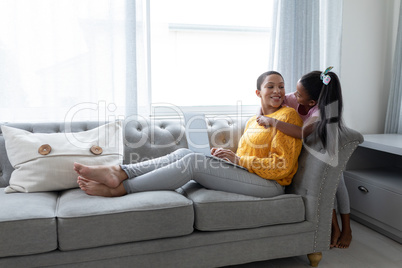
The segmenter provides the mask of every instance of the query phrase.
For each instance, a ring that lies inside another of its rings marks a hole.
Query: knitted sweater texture
[[[243,134],[239,142],[238,150],[236,154],[240,157],[240,164],[248,169],[249,172],[254,173],[265,179],[274,180],[284,186],[289,185],[292,181],[292,179],[298,168],[298,159],[302,146],[302,140],[287,135],[273,127],[266,128],[257,124],[256,120],[256,116],[253,116],[247,123]],[[297,112],[293,108],[283,107],[271,114],[267,115],[278,120],[300,126],[302,126],[303,122]]]

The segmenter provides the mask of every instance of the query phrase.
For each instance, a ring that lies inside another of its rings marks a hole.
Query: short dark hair
[[[282,75],[279,72],[275,71],[268,71],[264,73],[259,76],[257,80],[257,90],[260,90],[260,88],[266,77],[270,75],[277,75],[281,76],[283,80],[284,80]]]

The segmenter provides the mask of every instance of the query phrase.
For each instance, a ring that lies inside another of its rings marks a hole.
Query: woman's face
[[[274,74],[270,74],[272,75],[267,76],[264,81],[261,85],[260,90],[257,90],[256,93],[261,99],[261,103],[263,107],[270,108],[277,108],[281,106],[283,102],[285,94],[285,88],[283,79],[280,75]]]

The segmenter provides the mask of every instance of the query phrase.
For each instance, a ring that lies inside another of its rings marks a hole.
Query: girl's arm
[[[261,126],[263,126],[267,128],[272,126],[276,128],[285,134],[292,137],[300,139],[302,138],[302,127],[289,123],[278,120],[270,117],[260,115],[258,116],[257,117],[257,123]]]
[[[295,138],[302,139],[303,137],[307,137],[309,135],[314,131],[318,117],[313,117],[306,121],[303,127],[300,127],[296,125],[278,120],[270,117],[259,115],[261,116],[257,116],[257,121],[260,126],[263,126],[267,128],[272,126],[276,128],[285,134]]]

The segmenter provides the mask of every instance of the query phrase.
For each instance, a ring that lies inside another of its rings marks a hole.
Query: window
[[[172,106],[215,112],[235,111],[259,103],[254,93],[256,77],[266,70],[269,62],[271,19],[273,0],[217,0],[83,0],[1,0],[0,5],[0,87],[3,93],[0,99],[0,122],[84,120],[108,120],[110,116],[131,115],[135,113],[148,116],[150,104],[166,103]],[[138,7],[144,4],[146,12]]]
[[[125,33],[126,13],[124,0],[99,0],[95,1],[89,0],[1,0],[0,5],[0,87],[2,93],[0,99],[0,122],[11,121],[11,122],[81,120],[108,120],[107,116],[112,110],[116,115],[124,114],[126,67]]]
[[[176,0],[150,0],[150,44],[151,96],[153,104],[165,103],[185,109],[197,109],[206,112],[226,112],[240,105],[243,110],[251,104],[253,113],[259,102],[255,94],[257,76],[267,70],[269,58],[271,22],[273,1],[267,0],[204,0],[200,1]]]

